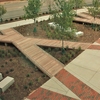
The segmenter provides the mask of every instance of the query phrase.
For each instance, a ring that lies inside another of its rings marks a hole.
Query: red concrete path
[[[75,77],[67,71],[63,69],[58,73],[57,72],[56,78],[61,82],[73,92],[82,100],[100,100],[100,94],[96,92],[96,91],[92,89],[81,81]]]
[[[38,88],[38,89],[27,97],[29,100],[76,100],[76,99],[62,95],[55,92],[50,91],[42,88]]]

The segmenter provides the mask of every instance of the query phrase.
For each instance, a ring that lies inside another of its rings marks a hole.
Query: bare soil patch
[[[3,43],[0,43],[0,73],[2,73],[4,78],[7,76],[13,77],[15,79],[15,83],[6,91],[3,94],[2,92],[1,98],[4,98],[4,100],[21,100],[25,97],[31,92],[39,87],[49,79],[49,77],[47,76],[42,72],[33,64],[19,51],[12,45],[11,44],[6,47]]]

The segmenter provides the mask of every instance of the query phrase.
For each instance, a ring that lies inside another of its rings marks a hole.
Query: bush
[[[71,53],[73,58],[74,56],[75,58],[75,52],[73,50]]]
[[[78,49],[78,51],[81,51],[82,50],[80,46]]]
[[[67,54],[68,59],[70,60],[72,56],[71,54]]]
[[[28,89],[28,87],[26,86],[24,86],[24,89]]]
[[[6,74],[9,74],[9,71],[6,71]]]
[[[1,65],[1,67],[4,67],[4,65]]]
[[[10,58],[11,56],[10,52],[9,54],[8,52],[7,57]]]
[[[66,62],[66,56],[64,54],[60,59],[61,62],[64,63]]]
[[[5,64],[8,64],[8,62],[5,62]]]
[[[38,70],[38,68],[35,68],[36,73]]]
[[[4,58],[5,56],[5,54],[2,54],[1,57]]]
[[[50,52],[51,52],[51,48],[49,47],[47,51]]]
[[[34,84],[31,82],[29,82],[28,85],[31,86]]]
[[[70,47],[66,46],[66,50],[70,49],[68,48]]]
[[[14,71],[14,69],[10,69],[10,72]]]
[[[30,77],[30,74],[27,74],[26,77]]]
[[[12,59],[8,60],[11,61],[12,61]]]
[[[42,77],[46,77],[46,74],[43,74]]]

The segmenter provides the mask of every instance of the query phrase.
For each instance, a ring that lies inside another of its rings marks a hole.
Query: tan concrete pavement
[[[92,50],[88,49],[86,50],[82,53],[76,58],[66,66],[65,67],[64,69],[71,73],[73,75],[86,84],[99,93],[100,93],[100,78],[99,80],[100,74],[100,50]]]

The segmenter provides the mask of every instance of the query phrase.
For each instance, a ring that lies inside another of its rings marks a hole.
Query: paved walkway
[[[13,43],[25,56],[29,59],[40,69],[50,77],[54,76],[54,75],[60,71],[60,70],[65,66],[53,57],[51,56],[47,53],[37,46],[35,45],[34,40],[35,39],[29,38],[23,37],[23,36],[13,29],[7,29],[5,30],[0,31],[7,37],[5,37],[1,36],[0,39],[2,42],[4,41]]]
[[[86,23],[90,23],[91,25],[91,23],[100,25],[100,18],[97,18],[93,19],[95,18],[89,15],[88,16],[88,12],[87,14],[85,13],[80,13],[76,15],[79,15],[76,17],[74,17],[74,21]]]
[[[44,46],[55,47],[60,47],[61,49],[62,45],[62,41],[58,40],[54,40],[44,39],[34,39],[35,43],[36,44],[40,46]],[[88,43],[74,42],[68,41],[64,41],[64,48],[68,47],[72,49],[73,48],[79,49],[77,48],[81,47],[82,50],[84,50],[88,48],[91,44],[92,43]]]

